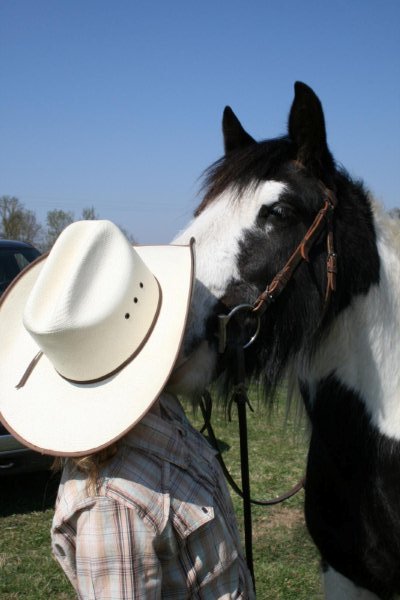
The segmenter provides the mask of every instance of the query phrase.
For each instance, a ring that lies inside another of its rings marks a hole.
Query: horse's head
[[[294,100],[290,111],[287,135],[257,143],[244,129],[230,108],[225,109],[223,119],[225,155],[206,171],[205,195],[188,227],[176,238],[175,243],[188,243],[193,236],[196,241],[196,280],[191,311],[182,353],[182,365],[175,378],[183,389],[201,389],[223,369],[229,376],[230,364],[226,356],[220,357],[217,350],[218,314],[226,314],[234,306],[244,303],[253,303],[285,263],[307,232],[324,203],[324,189],[329,189],[336,195],[338,202],[334,212],[333,230],[338,262],[337,288],[326,311],[324,305],[327,276],[326,228],[322,230],[311,249],[308,262],[304,261],[298,266],[285,289],[261,317],[261,332],[256,342],[247,351],[247,371],[258,376],[262,371],[267,384],[274,386],[291,360],[300,353],[310,352],[323,331],[349,302],[354,294],[366,292],[370,284],[378,278],[379,267],[369,201],[360,183],[353,182],[343,170],[338,170],[327,145],[324,116],[319,99],[309,87],[296,82]],[[231,335],[240,335],[241,326],[229,324]]]

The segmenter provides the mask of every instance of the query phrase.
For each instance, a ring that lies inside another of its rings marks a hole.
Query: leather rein
[[[247,311],[257,319],[255,331],[249,341],[245,345],[234,344],[237,371],[232,397],[229,403],[229,418],[233,401],[237,404],[239,423],[242,488],[235,482],[225,464],[219,449],[217,440],[211,425],[212,398],[209,392],[204,392],[200,400],[200,406],[203,414],[204,424],[202,431],[206,429],[211,442],[218,452],[218,458],[226,478],[233,489],[243,500],[246,560],[255,585],[252,548],[252,525],[251,508],[252,504],[268,506],[280,503],[294,495],[304,487],[305,479],[303,478],[290,490],[276,498],[268,500],[257,500],[251,498],[250,490],[246,406],[252,408],[247,393],[244,350],[255,341],[259,333],[261,325],[261,316],[283,291],[293,276],[295,271],[302,261],[309,262],[309,253],[313,245],[319,238],[322,231],[326,227],[326,246],[327,250],[326,267],[327,279],[322,318],[328,307],[332,293],[336,290],[337,256],[334,245],[333,216],[337,201],[334,193],[320,181],[320,185],[324,198],[324,203],[301,241],[289,258],[285,265],[273,278],[253,304],[242,304],[235,307],[226,315],[219,315],[219,353],[224,354],[227,348],[227,336],[226,329],[231,318],[241,311]]]

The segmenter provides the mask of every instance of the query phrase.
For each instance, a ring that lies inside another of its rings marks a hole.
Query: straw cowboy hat
[[[48,256],[41,257],[20,274],[2,297],[0,304],[0,418],[9,431],[27,446],[44,453],[63,456],[88,454],[98,450],[124,435],[146,413],[162,391],[172,371],[180,347],[187,316],[193,281],[193,246],[131,246],[120,230],[109,221],[81,221],[72,224],[62,233]]]

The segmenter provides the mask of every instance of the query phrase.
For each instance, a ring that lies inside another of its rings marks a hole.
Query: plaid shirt
[[[231,500],[215,454],[202,435],[190,426],[178,401],[173,396],[163,395],[155,406],[123,439],[118,453],[101,471],[100,485],[96,495],[89,495],[85,476],[77,471],[67,462],[59,490],[52,530],[52,546],[54,554],[81,599],[107,599],[111,600],[144,599],[182,600],[253,599],[254,595],[251,579],[243,556]]]

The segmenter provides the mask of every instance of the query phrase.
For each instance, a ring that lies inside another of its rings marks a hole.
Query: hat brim
[[[26,446],[43,453],[58,456],[77,456],[89,454],[99,450],[120,438],[143,417],[161,393],[173,369],[182,340],[192,291],[194,262],[192,246],[170,246],[158,246],[135,246],[136,251],[157,279],[161,289],[162,298],[158,317],[149,337],[137,356],[120,371],[108,378],[96,383],[86,384],[71,383],[60,376],[44,354],[40,359],[22,388],[15,388],[39,348],[23,326],[22,317],[27,298],[47,258],[43,256],[23,271],[6,292],[0,302],[0,418],[9,431]]]

